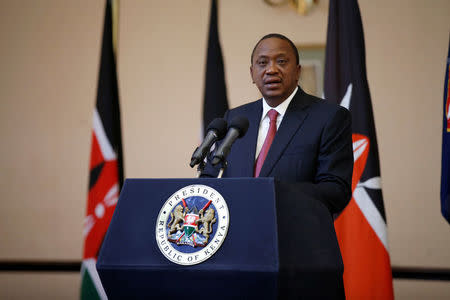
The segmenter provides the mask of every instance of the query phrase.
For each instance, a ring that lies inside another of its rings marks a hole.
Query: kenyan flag
[[[122,148],[121,137],[120,114],[116,70],[113,46],[113,11],[116,16],[114,0],[107,0],[106,5],[100,67],[96,106],[94,111],[90,166],[89,187],[86,216],[83,229],[84,245],[83,262],[81,272],[82,277],[81,292],[81,299],[107,299],[95,266],[97,257],[116,205],[123,180]]]
[[[378,149],[371,99],[366,73],[364,34],[359,7],[356,0],[329,0],[329,9],[324,88],[326,99],[332,101],[337,101],[351,112],[352,118],[352,132],[354,165],[352,181],[352,197],[350,202],[340,215],[335,219],[335,228],[344,264],[344,272],[343,276],[346,299],[381,299],[386,300],[393,299],[393,290],[392,273],[388,248],[387,224],[382,191]]]

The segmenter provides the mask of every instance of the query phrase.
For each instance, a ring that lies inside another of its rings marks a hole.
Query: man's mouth
[[[277,78],[269,78],[264,81],[264,85],[268,88],[276,88],[280,86],[281,84],[281,79]]]

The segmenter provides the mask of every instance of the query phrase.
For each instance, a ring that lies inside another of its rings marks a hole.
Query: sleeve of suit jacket
[[[328,208],[331,213],[337,213],[343,210],[351,198],[351,181],[353,169],[353,162],[351,116],[349,111],[343,107],[339,107],[334,114],[328,121],[324,127],[320,139],[320,144],[317,162],[317,168],[314,182],[301,182],[295,183],[296,187],[305,193],[321,201]]]

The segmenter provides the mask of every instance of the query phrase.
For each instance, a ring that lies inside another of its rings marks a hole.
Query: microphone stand
[[[227,161],[225,160],[220,162],[221,166],[221,167],[218,174],[217,178],[222,178],[222,176],[227,167]],[[204,160],[202,160],[201,163],[198,164],[197,169],[197,178],[199,178],[200,177],[202,172],[204,169],[206,164]]]
[[[200,177],[203,170],[205,166],[205,161],[203,160],[198,164],[197,169],[197,178],[199,178]]]
[[[227,161],[225,160],[223,161],[221,161],[221,167],[218,175],[217,178],[222,178],[222,176],[227,167]]]

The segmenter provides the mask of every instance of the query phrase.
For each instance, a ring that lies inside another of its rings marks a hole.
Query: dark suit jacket
[[[351,117],[349,111],[342,107],[310,95],[299,88],[288,107],[285,115],[276,134],[260,173],[260,177],[271,177],[322,202],[332,214],[339,212],[349,203],[351,196],[351,182],[353,167],[353,157],[351,131]],[[236,116],[246,116],[250,123],[248,131],[244,137],[235,141],[228,157],[228,167],[222,177],[253,177],[254,173],[255,153],[259,127],[262,111],[262,99],[255,101],[227,111],[225,118],[228,122]],[[218,170],[208,163],[202,175],[206,176],[217,176]]]

